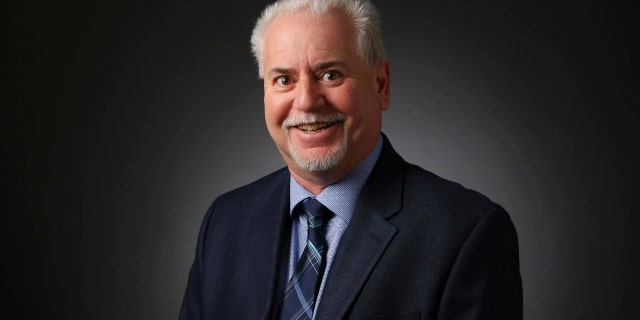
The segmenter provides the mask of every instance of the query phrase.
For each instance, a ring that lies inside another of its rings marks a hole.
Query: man
[[[264,102],[267,127],[287,167],[216,199],[204,218],[180,315],[182,319],[522,319],[522,294],[516,233],[508,213],[485,197],[407,163],[393,150],[389,141],[381,132],[382,111],[389,107],[390,73],[381,40],[378,15],[374,7],[365,1],[342,1],[282,0],[266,8],[253,30],[252,45],[264,83]]]

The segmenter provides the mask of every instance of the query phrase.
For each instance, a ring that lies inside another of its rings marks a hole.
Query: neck
[[[357,167],[375,148],[378,141],[378,138],[372,141],[370,146],[365,146],[360,148],[360,152],[356,152],[342,161],[339,165],[324,171],[309,171],[304,169],[297,165],[295,161],[291,157],[284,153],[283,156],[291,174],[296,181],[307,190],[315,195],[319,194],[328,186],[338,181],[344,177]]]
[[[338,181],[346,175],[349,171],[343,172],[340,171],[336,172],[331,172],[331,170],[319,172],[311,172],[303,170],[295,170],[290,167],[289,166],[289,170],[291,174],[298,183],[310,192],[317,196],[320,193],[328,186]]]

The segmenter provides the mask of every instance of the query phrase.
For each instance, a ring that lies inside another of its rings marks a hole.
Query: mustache
[[[342,122],[346,121],[346,115],[338,112],[333,113],[301,113],[291,117],[285,119],[282,124],[282,128],[287,129],[287,128],[301,125],[305,124],[320,123],[333,123]]]

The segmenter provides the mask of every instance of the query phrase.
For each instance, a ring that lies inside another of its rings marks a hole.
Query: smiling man
[[[356,34],[353,24],[346,12],[336,11],[319,16],[314,12],[287,12],[273,20],[264,33],[262,60],[265,95],[264,99],[267,128],[295,179],[311,192],[318,194],[327,186],[342,178],[372,152],[379,138],[382,120],[381,111],[386,110],[389,104],[389,71],[388,62],[381,59],[371,66],[359,56],[353,45]]]
[[[251,40],[252,46],[264,84],[265,118],[268,130],[287,166],[255,182],[218,197],[205,215],[180,315],[182,319],[522,319],[522,289],[519,268],[517,235],[508,214],[499,206],[480,194],[407,163],[394,151],[388,139],[381,132],[382,112],[389,107],[390,73],[381,40],[378,13],[367,1],[329,0],[282,0],[267,7],[256,23]]]

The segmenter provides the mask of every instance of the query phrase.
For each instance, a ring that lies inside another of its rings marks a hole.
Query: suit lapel
[[[398,230],[386,220],[401,210],[403,174],[402,164],[405,163],[389,144],[388,140],[384,136],[384,147],[379,159],[361,193],[355,212],[349,225],[344,234],[333,262],[330,273],[325,286],[316,317],[317,320],[328,319],[342,319],[363,287],[367,279]]]
[[[253,255],[249,257],[251,266],[246,287],[247,293],[251,298],[246,308],[253,308],[254,319],[269,319],[273,312],[273,308],[280,299],[278,295],[283,291],[283,276],[286,277],[286,273],[282,274],[281,270],[286,270],[286,263],[288,256],[290,225],[288,217],[289,199],[289,177],[288,173],[282,174],[280,179],[275,179],[273,185],[265,186],[263,190],[268,191],[263,194],[265,201],[255,201],[262,206],[256,209],[251,225],[252,231],[248,238],[252,248]]]

